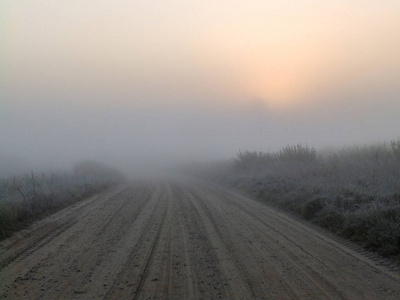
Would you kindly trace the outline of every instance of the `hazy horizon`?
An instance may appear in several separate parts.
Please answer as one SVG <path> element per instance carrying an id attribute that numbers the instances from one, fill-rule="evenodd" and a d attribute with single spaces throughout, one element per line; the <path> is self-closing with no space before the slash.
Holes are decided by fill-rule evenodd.
<path id="1" fill-rule="evenodd" d="M 317 2 L 309 0 L 285 1 L 167 1 L 130 1 L 120 0 L 96 2 L 87 0 L 62 2 L 56 1 L 7 0 L 0 3 L 0 42 L 3 46 L 0 51 L 0 155 L 23 160 L 31 168 L 64 167 L 83 159 L 99 160 L 126 170 L 181 162 L 229 159 L 240 150 L 275 150 L 288 144 L 302 143 L 315 147 L 351 145 L 388 141 L 400 137 L 400 2 L 391 0 Z"/>

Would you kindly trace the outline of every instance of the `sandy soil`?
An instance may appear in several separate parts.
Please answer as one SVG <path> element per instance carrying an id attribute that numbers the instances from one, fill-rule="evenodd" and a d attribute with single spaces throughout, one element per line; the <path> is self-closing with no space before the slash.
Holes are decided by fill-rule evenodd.
<path id="1" fill-rule="evenodd" d="M 356 248 L 344 245 L 328 235 L 263 204 L 226 190 L 200 182 L 153 182 L 147 181 L 117 187 L 83 201 L 35 224 L 29 229 L 19 233 L 0 244 L 0 298 L 19 299 L 209 299 L 400 299 L 400 274 L 394 265 L 384 265 L 386 261 L 376 261 L 367 257 Z"/>

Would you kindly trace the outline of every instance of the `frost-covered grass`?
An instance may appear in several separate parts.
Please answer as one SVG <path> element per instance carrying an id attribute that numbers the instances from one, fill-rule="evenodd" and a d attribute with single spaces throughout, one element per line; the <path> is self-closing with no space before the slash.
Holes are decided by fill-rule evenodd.
<path id="1" fill-rule="evenodd" d="M 82 162 L 75 165 L 73 171 L 41 172 L 37 173 L 33 172 L 19 176 L 0 180 L 0 240 L 9 237 L 12 233 L 25 227 L 35 220 L 41 218 L 95 193 L 105 189 L 122 181 L 123 177 L 115 170 L 97 162 Z"/>
<path id="2" fill-rule="evenodd" d="M 239 188 L 261 199 L 291 212 L 342 236 L 347 238 L 369 249 L 377 251 L 383 255 L 400 257 L 400 139 L 391 143 L 318 151 L 301 145 L 287 147 L 276 153 L 242 152 L 233 160 L 230 170 L 219 174 L 218 178 L 228 184 Z"/>

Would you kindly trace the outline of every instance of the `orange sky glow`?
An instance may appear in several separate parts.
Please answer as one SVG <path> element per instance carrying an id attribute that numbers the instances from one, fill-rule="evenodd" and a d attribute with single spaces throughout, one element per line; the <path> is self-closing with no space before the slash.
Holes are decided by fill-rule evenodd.
<path id="1" fill-rule="evenodd" d="M 232 158 L 239 150 L 273 150 L 289 144 L 304 143 L 316 147 L 385 141 L 398 137 L 400 124 L 400 0 L 336 0 L 332 1 L 300 0 L 283 1 L 279 0 L 190 0 L 101 0 L 2 0 L 0 4 L 0 121 L 1 152 L 52 166 L 87 158 L 114 161 L 122 165 L 135 160 L 142 164 L 156 164 L 160 160 Z"/>
<path id="2" fill-rule="evenodd" d="M 3 59 L 7 87 L 12 91 L 53 91 L 56 95 L 72 91 L 92 96 L 87 101 L 109 101 L 104 95 L 119 97 L 113 103 L 143 104 L 172 106 L 201 102 L 214 106 L 245 102 L 252 99 L 262 99 L 273 109 L 295 109 L 324 97 L 324 93 L 339 91 L 349 87 L 396 86 L 396 76 L 400 76 L 400 30 L 399 5 L 397 1 L 387 1 L 385 6 L 379 1 L 337 1 L 330 3 L 307 0 L 289 1 L 194 1 L 189 3 L 177 0 L 166 3 L 162 1 L 102 1 L 102 5 L 89 1 L 49 1 L 16 0 L 3 2 L 2 20 L 5 25 Z"/>

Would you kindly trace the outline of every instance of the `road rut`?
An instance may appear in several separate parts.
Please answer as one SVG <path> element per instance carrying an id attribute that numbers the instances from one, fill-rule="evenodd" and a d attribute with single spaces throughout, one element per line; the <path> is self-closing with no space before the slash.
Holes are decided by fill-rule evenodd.
<path id="1" fill-rule="evenodd" d="M 268 206 L 219 187 L 199 181 L 142 181 L 114 188 L 87 199 L 34 224 L 29 228 L 0 243 L 0 298 L 9 299 L 380 299 L 400 299 L 400 272 L 393 266 L 384 266 L 331 237 Z"/>

